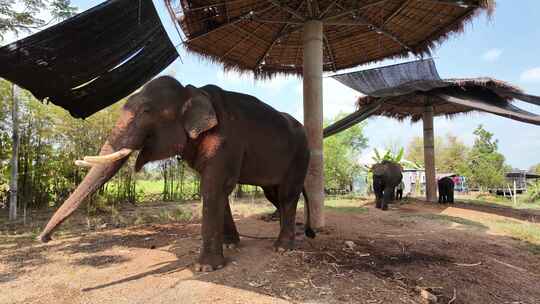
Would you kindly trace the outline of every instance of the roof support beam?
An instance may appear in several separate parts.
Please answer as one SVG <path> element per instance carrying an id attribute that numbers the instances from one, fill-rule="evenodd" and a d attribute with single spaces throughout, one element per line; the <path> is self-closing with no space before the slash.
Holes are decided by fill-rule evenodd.
<path id="1" fill-rule="evenodd" d="M 421 1 L 428 2 L 432 2 L 440 4 L 445 4 L 462 7 L 465 8 L 473 8 L 481 6 L 478 0 L 419 0 Z"/>
<path id="2" fill-rule="evenodd" d="M 261 23 L 277 24 L 296 25 L 301 25 L 304 23 L 299 21 L 298 22 L 287 20 L 262 19 L 260 18 L 252 18 L 252 20 Z"/>
<path id="3" fill-rule="evenodd" d="M 335 0 L 327 6 L 323 12 L 319 15 L 319 19 L 323 19 L 330 10 L 336 5 L 339 0 Z"/>
<path id="4" fill-rule="evenodd" d="M 371 28 L 377 32 L 386 36 L 401 46 L 409 51 L 413 51 L 413 48 L 409 46 L 404 42 L 396 35 L 392 33 L 384 28 L 373 23 L 363 17 L 357 16 L 355 20 L 351 22 L 324 22 L 325 25 L 330 25 L 353 26 L 367 26 Z"/>
<path id="5" fill-rule="evenodd" d="M 258 67 L 260 66 L 263 60 L 264 60 L 278 40 L 282 38 L 284 35 L 288 35 L 293 32 L 302 28 L 303 28 L 303 24 L 302 23 L 297 26 L 292 28 L 289 27 L 290 24 L 286 24 L 282 26 L 275 36 L 273 38 L 270 45 L 269 46 L 258 60 L 255 66 Z M 298 6 L 295 11 L 298 12 L 302 7 L 307 0 L 303 0 Z M 290 30 L 291 29 L 295 29 L 292 31 L 288 31 L 288 26 Z"/>
<path id="6" fill-rule="evenodd" d="M 313 1 L 312 8 L 313 6 L 313 16 L 319 16 L 320 14 L 320 9 L 319 0 L 310 0 Z"/>
<path id="7" fill-rule="evenodd" d="M 275 6 L 297 18 L 303 21 L 307 20 L 306 19 L 306 17 L 302 15 L 293 9 L 286 5 L 282 4 L 281 3 L 279 0 L 267 0 Z"/>
<path id="8" fill-rule="evenodd" d="M 402 12 L 403 10 L 412 0 L 404 0 L 402 3 L 390 16 L 386 18 L 382 24 L 383 27 L 387 24 L 396 16 Z"/>
<path id="9" fill-rule="evenodd" d="M 323 42 L 326 47 L 326 48 L 332 64 L 332 68 L 335 73 L 337 70 L 335 59 L 332 49 L 327 37 L 324 33 L 324 30 L 323 32 Z"/>
<path id="10" fill-rule="evenodd" d="M 230 20 L 207 32 L 201 33 L 201 34 L 194 37 L 189 37 L 189 39 L 185 42 L 191 42 L 198 39 L 205 37 L 212 33 L 229 26 L 234 25 L 248 19 L 260 14 L 263 14 L 274 8 L 273 4 L 268 6 L 259 11 L 251 11 L 247 13 Z"/>
<path id="11" fill-rule="evenodd" d="M 347 16 L 359 11 L 359 10 L 366 9 L 370 7 L 375 6 L 388 1 L 389 0 L 382 0 L 374 2 L 358 7 L 353 9 L 347 10 L 343 12 L 323 18 L 322 19 L 323 22 L 342 17 Z"/>

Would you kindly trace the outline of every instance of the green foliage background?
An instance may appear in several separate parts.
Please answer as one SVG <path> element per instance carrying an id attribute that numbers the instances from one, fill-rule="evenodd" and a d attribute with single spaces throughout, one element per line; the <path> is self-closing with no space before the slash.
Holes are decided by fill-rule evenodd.
<path id="1" fill-rule="evenodd" d="M 340 190 L 351 189 L 354 177 L 358 175 L 363 170 L 358 163 L 358 158 L 361 153 L 367 146 L 368 139 L 363 133 L 366 122 L 356 125 L 342 132 L 327 138 L 324 141 L 324 165 L 325 189 L 338 189 Z M 332 121 L 337 121 L 345 116 L 345 114 L 340 114 Z M 325 126 L 330 124 L 330 121 L 326 121 Z"/>

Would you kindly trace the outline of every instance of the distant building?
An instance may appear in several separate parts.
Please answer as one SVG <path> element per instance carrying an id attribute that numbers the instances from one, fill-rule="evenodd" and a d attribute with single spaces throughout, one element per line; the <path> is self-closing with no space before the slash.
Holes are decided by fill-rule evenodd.
<path id="1" fill-rule="evenodd" d="M 540 175 L 535 173 L 529 172 L 527 170 L 513 169 L 513 170 L 505 174 L 505 185 L 495 189 L 489 191 L 494 192 L 499 195 L 511 195 L 514 191 L 514 182 L 515 184 L 515 192 L 519 194 L 527 191 L 527 188 L 530 181 L 536 181 L 540 180 Z"/>

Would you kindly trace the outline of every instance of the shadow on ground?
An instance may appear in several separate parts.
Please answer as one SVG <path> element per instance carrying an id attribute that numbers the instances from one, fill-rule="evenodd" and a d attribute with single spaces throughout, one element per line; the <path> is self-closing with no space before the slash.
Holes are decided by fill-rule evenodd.
<path id="1" fill-rule="evenodd" d="M 200 243 L 200 226 L 196 223 L 176 223 L 139 226 L 83 235 L 78 237 L 57 240 L 45 245 L 23 243 L 0 251 L 3 266 L 8 270 L 0 278 L 0 284 L 5 284 L 13 294 L 13 303 L 30 303 L 50 299 L 62 303 L 63 296 L 47 292 L 51 287 L 38 279 L 48 274 L 48 283 L 71 291 L 66 293 L 74 303 L 90 298 L 101 303 L 130 303 L 134 301 L 165 302 L 180 300 L 184 303 L 210 303 L 222 296 L 221 302 L 234 299 L 235 294 L 241 294 L 244 303 L 266 303 L 267 298 L 296 302 L 351 303 L 378 303 L 419 302 L 418 288 L 427 288 L 437 295 L 441 303 L 447 303 L 455 297 L 454 303 L 495 303 L 514 302 L 531 303 L 540 298 L 540 257 L 525 250 L 516 242 L 506 237 L 487 234 L 487 227 L 478 222 L 434 212 L 432 207 L 425 209 L 424 203 L 412 202 L 414 210 L 408 205 L 394 205 L 389 212 L 383 212 L 370 206 L 351 210 L 351 206 L 328 208 L 327 227 L 315 240 L 302 239 L 295 251 L 279 254 L 272 251 L 272 242 L 278 231 L 278 223 L 261 221 L 260 214 L 245 217 L 235 216 L 240 232 L 258 238 L 243 238 L 240 250 L 224 250 L 228 264 L 224 269 L 210 273 L 195 273 L 191 271 L 196 260 Z M 23 293 L 31 285 L 34 295 Z"/>

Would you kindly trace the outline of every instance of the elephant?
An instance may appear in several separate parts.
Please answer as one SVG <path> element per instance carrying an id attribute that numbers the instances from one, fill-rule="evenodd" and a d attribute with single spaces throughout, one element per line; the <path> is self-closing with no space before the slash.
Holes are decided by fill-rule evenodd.
<path id="1" fill-rule="evenodd" d="M 376 197 L 376 208 L 384 210 L 388 210 L 388 203 L 393 200 L 394 196 L 394 191 L 395 187 L 399 185 L 402 180 L 402 167 L 397 163 L 385 160 L 381 162 L 373 165 L 371 169 L 373 173 L 373 189 L 375 193 Z"/>
<path id="2" fill-rule="evenodd" d="M 454 183 L 451 177 L 444 177 L 438 180 L 438 181 L 439 203 L 443 204 L 448 203 L 454 203 Z"/>
<path id="3" fill-rule="evenodd" d="M 228 197 L 238 183 L 261 186 L 269 199 L 280 211 L 280 233 L 274 244 L 275 249 L 281 251 L 294 249 L 296 211 L 300 193 L 304 194 L 306 201 L 306 214 L 305 235 L 313 239 L 316 235 L 310 225 L 310 212 L 309 201 L 304 188 L 310 157 L 306 132 L 302 124 L 286 113 L 282 113 L 252 96 L 224 90 L 214 85 L 209 85 L 199 88 L 190 85 L 184 86 L 173 77 L 163 76 L 150 81 L 137 93 L 130 96 L 122 109 L 119 117 L 107 140 L 101 148 L 99 156 L 88 156 L 76 162 L 77 165 L 91 167 L 90 171 L 76 189 L 54 214 L 38 238 L 43 242 L 48 242 L 55 229 L 78 208 L 82 201 L 114 176 L 134 151 L 139 150 L 134 169 L 138 172 L 146 163 L 175 156 L 179 157 L 200 175 L 203 202 L 202 215 L 202 245 L 198 261 L 195 265 L 195 271 L 211 271 L 221 268 L 225 265 L 223 246 L 236 246 L 240 239 L 232 215 Z"/>

